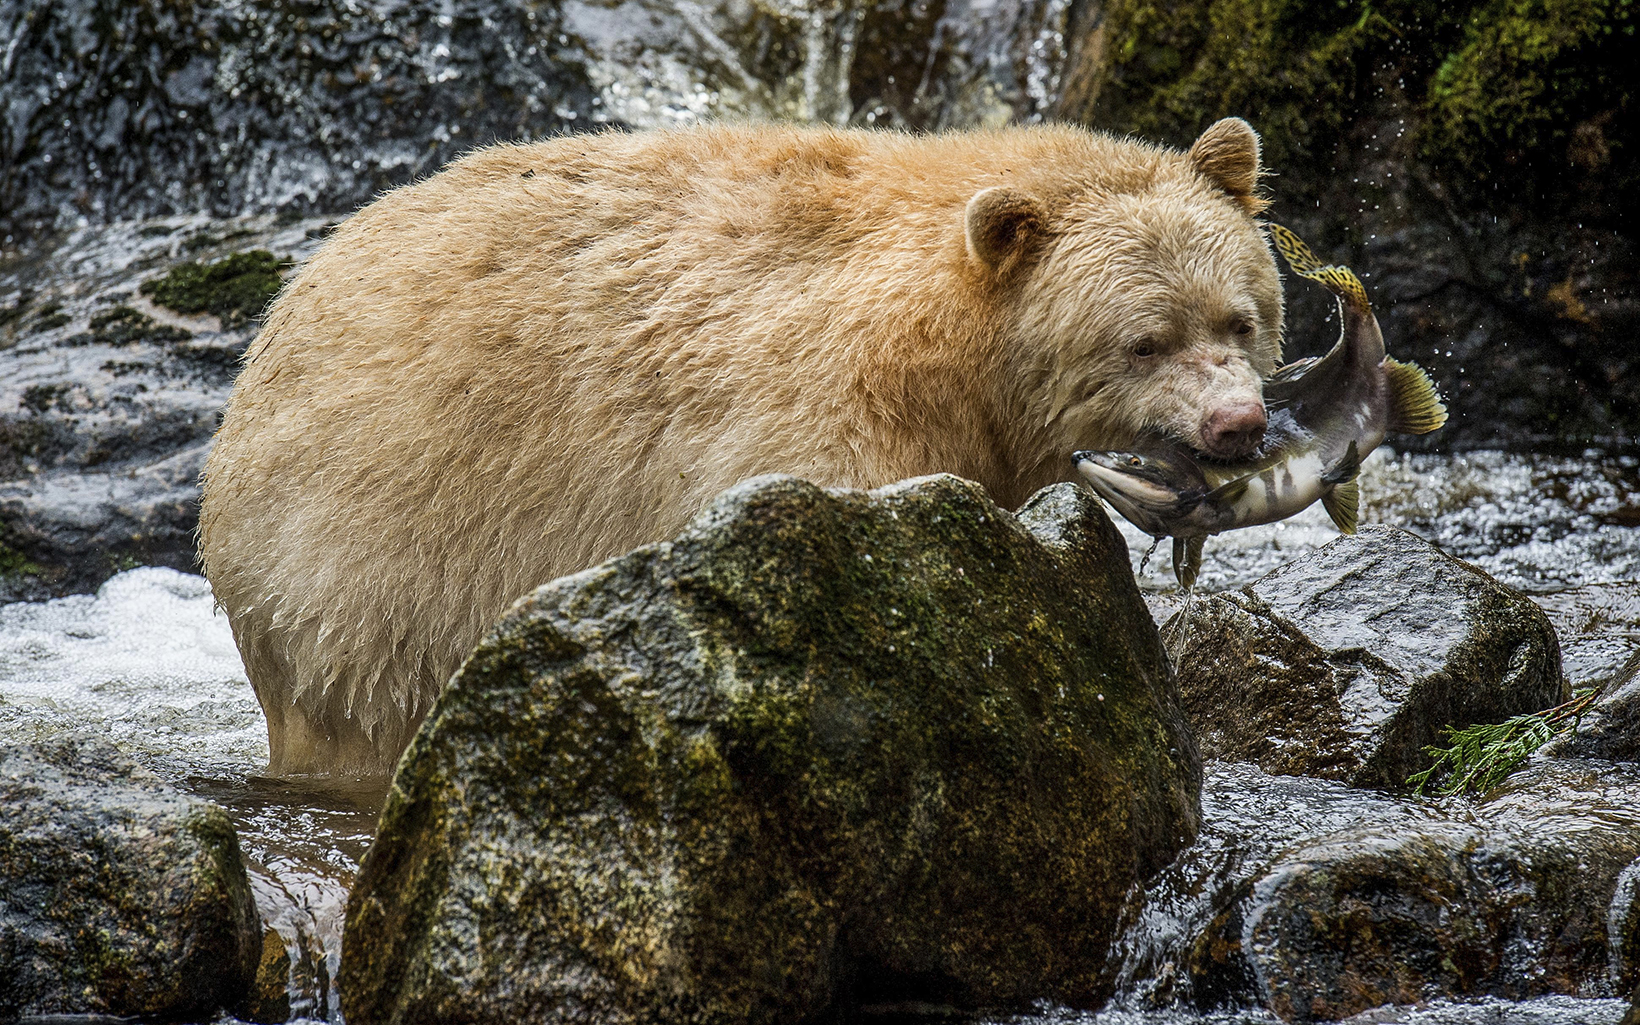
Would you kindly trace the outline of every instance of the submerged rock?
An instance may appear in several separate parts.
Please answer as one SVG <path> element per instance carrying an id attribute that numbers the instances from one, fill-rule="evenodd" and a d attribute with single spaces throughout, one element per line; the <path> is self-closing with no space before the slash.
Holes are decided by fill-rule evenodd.
<path id="1" fill-rule="evenodd" d="M 545 586 L 517 604 L 451 682 L 400 764 L 381 824 L 351 896 L 340 979 L 345 1016 L 355 1025 L 394 1021 L 807 1021 L 852 1004 L 903 1001 L 1003 1007 L 1046 997 L 1086 1006 L 1103 995 L 1099 975 L 1123 893 L 1168 862 L 1195 833 L 1199 763 L 1174 703 L 1161 644 L 1131 578 L 1122 541 L 1090 495 L 1064 484 L 1041 492 L 1015 517 L 997 508 L 976 484 L 938 475 L 867 492 L 827 492 L 788 477 L 760 477 L 730 490 L 679 536 Z"/>
<path id="2" fill-rule="evenodd" d="M 223 809 L 177 792 L 99 739 L 71 736 L 33 744 L 12 743 L 0 752 L 0 1020 L 26 1015 L 83 1014 L 208 1017 L 243 1000 L 257 965 L 261 930 L 233 826 Z"/>
<path id="3" fill-rule="evenodd" d="M 1181 701 L 1206 758 L 1252 761 L 1268 772 L 1332 779 L 1358 786 L 1397 788 L 1428 763 L 1422 749 L 1440 740 L 1442 727 L 1497 721 L 1552 706 L 1565 699 L 1558 644 L 1552 625 L 1535 603 L 1408 532 L 1372 525 L 1277 570 L 1247 588 L 1198 599 L 1169 622 L 1165 632 L 1178 665 Z"/>
<path id="4" fill-rule="evenodd" d="M 1199 841 L 1130 904 L 1111 966 L 1120 1004 L 1134 1009 L 1259 1004 L 1287 1021 L 1335 1021 L 1386 1004 L 1484 996 L 1518 1000 L 1556 993 L 1596 998 L 1629 991 L 1640 967 L 1640 908 L 1635 901 L 1640 855 L 1640 773 L 1595 762 L 1545 760 L 1535 763 L 1478 804 L 1459 799 L 1432 803 L 1354 790 L 1319 780 L 1269 776 L 1247 765 L 1210 765 L 1203 790 L 1203 829 Z"/>

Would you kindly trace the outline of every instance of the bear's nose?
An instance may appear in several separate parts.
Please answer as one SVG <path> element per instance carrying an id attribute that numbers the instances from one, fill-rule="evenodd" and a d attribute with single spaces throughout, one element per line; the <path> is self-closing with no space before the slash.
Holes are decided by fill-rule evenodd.
<path id="1" fill-rule="evenodd" d="M 1213 412 L 1202 428 L 1201 440 L 1204 451 L 1211 455 L 1223 458 L 1234 458 L 1250 453 L 1261 440 L 1267 425 L 1267 416 L 1262 403 L 1245 402 L 1221 407 Z"/>

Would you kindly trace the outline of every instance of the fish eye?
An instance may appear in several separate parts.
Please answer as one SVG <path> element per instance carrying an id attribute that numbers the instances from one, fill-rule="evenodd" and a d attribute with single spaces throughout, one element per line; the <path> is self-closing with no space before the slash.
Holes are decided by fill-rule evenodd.
<path id="1" fill-rule="evenodd" d="M 1143 459 L 1136 455 L 1130 457 L 1129 460 L 1130 465 L 1135 466 L 1141 466 L 1143 463 Z"/>

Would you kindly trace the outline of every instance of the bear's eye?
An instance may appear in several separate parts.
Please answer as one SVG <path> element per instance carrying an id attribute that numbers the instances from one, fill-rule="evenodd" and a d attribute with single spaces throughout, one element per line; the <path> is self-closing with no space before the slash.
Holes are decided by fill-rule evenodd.
<path id="1" fill-rule="evenodd" d="M 1156 351 L 1155 343 L 1150 339 L 1141 339 L 1134 344 L 1131 351 L 1133 356 L 1139 359 L 1147 359 L 1155 355 Z"/>
<path id="2" fill-rule="evenodd" d="M 1233 334 L 1244 337 L 1252 334 L 1254 330 L 1254 326 L 1248 319 L 1239 317 L 1232 321 L 1230 327 Z"/>

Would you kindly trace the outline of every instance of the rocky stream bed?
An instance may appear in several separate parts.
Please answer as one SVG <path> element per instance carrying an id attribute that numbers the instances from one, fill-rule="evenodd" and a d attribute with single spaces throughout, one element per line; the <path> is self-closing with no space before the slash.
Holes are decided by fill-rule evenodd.
<path id="1" fill-rule="evenodd" d="M 1640 171 L 1633 5 L 1410 1 L 1366 7 L 1129 0 L 479 0 L 415 5 L 389 0 L 0 0 L 0 603 L 0 1009 L 0 1016 L 154 1014 L 191 1021 L 382 1020 L 392 1007 L 516 1012 L 515 999 L 651 1013 L 665 1001 L 783 1016 L 832 1002 L 861 1020 L 1170 1025 L 1325 1020 L 1443 1025 L 1617 1025 L 1640 978 L 1640 485 L 1635 222 Z M 698 586 L 679 592 L 652 550 L 537 593 L 473 666 L 467 692 L 520 707 L 660 654 L 601 623 L 670 630 L 718 601 L 770 609 L 763 633 L 703 632 L 665 646 L 672 692 L 615 686 L 600 698 L 611 717 L 739 743 L 674 745 L 655 761 L 570 715 L 487 723 L 484 701 L 451 702 L 387 805 L 391 841 L 368 857 L 384 800 L 375 787 L 261 776 L 266 732 L 227 628 L 193 564 L 198 472 L 265 298 L 350 209 L 487 141 L 750 116 L 923 131 L 1059 118 L 1181 145 L 1221 115 L 1245 116 L 1263 133 L 1273 216 L 1364 274 L 1392 352 L 1425 364 L 1448 393 L 1454 420 L 1415 452 L 1378 451 L 1362 469 L 1363 535 L 1340 543 L 1321 510 L 1210 541 L 1198 596 L 1177 595 L 1165 554 L 1120 522 L 1129 555 L 1083 495 L 1050 491 L 1019 521 L 947 481 L 864 498 L 806 495 L 777 517 L 798 538 L 908 561 L 901 577 L 730 587 L 710 542 L 770 499 L 742 492 L 671 550 Z M 1476 797 L 1417 798 L 1404 780 L 1443 725 L 1536 711 L 1588 686 L 1601 702 L 1500 786 Z M 697 836 L 667 833 L 631 778 L 680 780 L 676 765 L 773 778 Z M 557 752 L 534 767 L 598 814 L 543 822 L 510 806 L 521 783 L 472 742 L 502 725 L 517 748 Z M 1124 769 L 1042 742 L 1031 722 L 1103 737 L 1175 736 L 1174 700 L 1191 730 Z M 1065 609 L 1081 583 L 1033 593 L 1009 562 L 1104 579 L 1096 618 Z M 1291 291 L 1289 356 L 1318 352 L 1334 331 L 1316 294 Z M 931 702 L 898 704 L 824 651 L 842 636 L 873 670 L 905 675 Z M 469 935 L 533 961 L 514 991 L 467 957 Z M 1067 692 L 1049 684 L 1119 663 L 1152 684 Z M 944 502 L 965 516 L 900 537 L 881 515 Z M 350 914 L 402 955 L 392 966 L 342 949 Z M 711 965 L 774 951 L 806 970 L 723 978 Z M 1007 643 L 976 646 L 951 595 L 995 600 L 983 623 Z M 531 890 L 515 871 L 547 848 L 578 869 Z M 798 897 L 754 922 L 739 897 L 774 880 Z M 1059 796 L 1053 783 L 1071 771 L 1134 788 L 1127 818 L 1115 784 Z M 1027 823 L 994 796 L 1014 776 L 1030 781 Z M 482 789 L 451 799 L 451 766 L 484 768 Z M 1085 883 L 1072 900 L 1044 887 L 1041 863 Z M 679 808 L 724 794 L 658 789 Z M 601 908 L 648 948 L 596 927 Z M 976 549 L 1003 556 L 1004 570 L 959 561 Z M 377 880 L 416 881 L 397 904 Z M 940 630 L 956 642 L 907 661 Z M 1103 855 L 1067 859 L 1066 836 Z M 896 784 L 849 790 L 849 773 Z"/>

